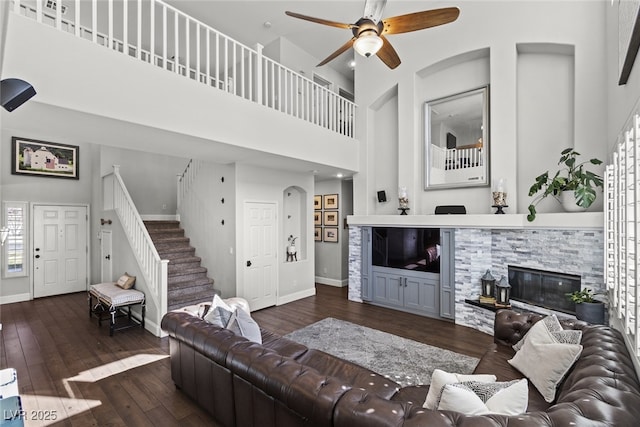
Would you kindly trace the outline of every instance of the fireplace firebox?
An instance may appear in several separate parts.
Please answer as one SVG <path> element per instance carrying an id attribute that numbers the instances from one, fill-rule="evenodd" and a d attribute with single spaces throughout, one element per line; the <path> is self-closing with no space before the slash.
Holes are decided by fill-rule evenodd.
<path id="1" fill-rule="evenodd" d="M 511 299 L 533 305 L 570 314 L 575 314 L 575 305 L 566 294 L 581 290 L 581 277 L 577 275 L 572 275 L 563 273 L 540 270 L 508 265 L 508 276 L 511 287 Z"/>

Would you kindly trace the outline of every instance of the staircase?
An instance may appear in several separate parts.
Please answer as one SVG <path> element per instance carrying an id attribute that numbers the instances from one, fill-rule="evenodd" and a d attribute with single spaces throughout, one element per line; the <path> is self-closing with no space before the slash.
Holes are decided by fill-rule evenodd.
<path id="1" fill-rule="evenodd" d="M 185 237 L 184 231 L 180 226 L 179 221 L 143 221 L 161 259 L 169 260 L 168 271 L 168 284 L 167 307 L 169 311 L 189 305 L 212 300 L 213 296 L 216 292 L 213 286 L 214 281 L 207 276 L 207 269 L 201 266 L 201 258 L 195 256 L 195 248 L 190 245 L 189 238 Z"/>

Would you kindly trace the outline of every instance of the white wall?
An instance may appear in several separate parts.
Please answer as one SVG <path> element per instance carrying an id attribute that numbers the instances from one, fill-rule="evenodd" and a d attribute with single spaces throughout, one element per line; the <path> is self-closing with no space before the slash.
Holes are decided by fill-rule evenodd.
<path id="1" fill-rule="evenodd" d="M 324 58 L 315 58 L 290 41 L 284 38 L 278 38 L 275 42 L 265 48 L 265 54 L 267 54 L 273 59 L 296 72 L 313 81 L 314 74 L 332 83 L 331 91 L 337 93 L 340 87 L 353 95 L 354 90 L 354 85 L 353 78 L 349 79 L 329 66 L 316 67 Z M 332 53 L 328 51 L 327 56 Z"/>
<path id="2" fill-rule="evenodd" d="M 280 304 L 315 294 L 314 270 L 313 221 L 311 210 L 313 205 L 314 185 L 312 172 L 305 174 L 294 173 L 285 171 L 276 171 L 264 168 L 237 164 L 236 172 L 236 255 L 238 260 L 236 269 L 237 287 L 237 295 L 243 295 L 246 286 L 244 273 L 246 256 L 244 247 L 245 231 L 244 205 L 246 201 L 255 202 L 273 202 L 277 205 L 278 229 L 276 234 L 278 237 L 278 254 L 277 303 Z M 306 229 L 306 238 L 297 241 L 295 246 L 306 245 L 297 251 L 307 254 L 304 258 L 294 262 L 286 262 L 286 252 L 287 237 L 284 233 L 283 191 L 291 186 L 295 186 L 306 193 L 306 204 L 309 208 L 307 218 L 303 228 Z"/>
<path id="3" fill-rule="evenodd" d="M 179 208 L 181 227 L 185 229 L 185 234 L 190 240 L 192 246 L 196 248 L 196 256 L 201 257 L 201 265 L 207 268 L 209 277 L 214 280 L 214 288 L 221 291 L 223 298 L 237 296 L 236 283 L 236 243 L 235 239 L 236 229 L 235 200 L 235 169 L 233 165 L 225 165 L 202 162 L 197 166 L 197 173 Z"/>
<path id="4" fill-rule="evenodd" d="M 605 8 L 609 7 L 609 1 L 576 1 L 464 2 L 460 4 L 461 14 L 456 22 L 422 31 L 415 37 L 389 36 L 403 63 L 396 69 L 390 70 L 379 61 L 368 61 L 359 57 L 356 72 L 356 99 L 359 105 L 357 136 L 362 140 L 360 173 L 354 178 L 355 214 L 362 215 L 382 213 L 375 199 L 375 192 L 383 187 L 379 175 L 388 176 L 388 200 L 396 199 L 398 185 L 406 185 L 410 200 L 411 214 L 431 214 L 437 204 L 466 204 L 468 213 L 491 213 L 490 187 L 429 191 L 423 191 L 424 102 L 435 97 L 475 88 L 485 77 L 490 85 L 490 111 L 491 177 L 505 177 L 509 185 L 509 199 L 515 202 L 532 184 L 518 175 L 518 162 L 527 162 L 542 172 L 555 166 L 562 146 L 573 146 L 585 156 L 604 159 L 606 155 L 606 91 Z M 561 44 L 572 46 L 575 53 L 573 75 L 571 79 L 573 99 L 560 101 L 576 106 L 567 123 L 539 123 L 549 133 L 558 134 L 558 157 L 544 149 L 521 150 L 518 135 L 518 67 L 519 61 L 518 44 Z M 425 80 L 434 76 L 438 64 L 446 63 L 448 59 L 471 52 L 487 52 L 487 66 L 472 74 L 473 65 L 468 65 L 462 70 L 454 70 L 457 78 L 443 79 L 437 84 L 427 84 Z M 374 108 L 391 91 L 397 91 L 397 109 L 386 113 Z M 531 100 L 539 113 L 547 108 L 548 101 Z M 523 213 L 521 204 L 508 209 L 507 213 Z M 540 78 L 535 84 L 543 86 L 547 83 Z M 564 130 L 567 126 L 572 130 L 568 135 Z M 380 154 L 395 151 L 394 156 Z"/>
<path id="5" fill-rule="evenodd" d="M 100 153 L 100 175 L 104 176 L 113 172 L 113 165 L 120 165 L 119 171 L 140 215 L 175 215 L 177 198 L 177 176 L 182 174 L 190 159 L 163 155 L 151 152 L 145 152 L 106 146 L 101 146 Z"/>
<path id="6" fill-rule="evenodd" d="M 91 204 L 93 192 L 93 172 L 95 168 L 93 162 L 99 154 L 98 147 L 90 143 L 67 138 L 62 135 L 55 135 L 42 133 L 35 129 L 28 130 L 3 127 L 0 133 L 0 158 L 2 162 L 0 169 L 0 178 L 2 193 L 2 201 L 15 201 L 60 204 Z M 13 136 L 79 146 L 79 180 L 54 178 L 37 176 L 11 175 L 11 140 Z M 3 279 L 0 288 L 0 302 L 15 302 L 15 298 L 25 299 L 25 295 L 32 294 L 30 275 L 8 279 Z M 95 264 L 93 258 L 89 268 L 90 278 L 94 278 L 95 270 Z M 30 257 L 32 253 L 28 237 L 26 252 L 26 256 Z M 92 230 L 94 213 L 90 209 L 90 230 Z M 15 111 L 11 114 L 20 114 L 25 105 Z M 28 225 L 31 219 L 29 211 L 27 217 Z M 31 237 L 31 229 L 27 234 Z M 95 249 L 91 247 L 92 254 Z"/>
<path id="7" fill-rule="evenodd" d="M 620 73 L 619 63 L 618 32 L 618 1 L 611 5 L 607 1 L 606 13 L 607 35 L 606 56 L 605 60 L 607 75 L 606 87 L 608 95 L 607 103 L 608 109 L 607 121 L 608 125 L 606 137 L 603 141 L 607 148 L 608 154 L 613 149 L 618 134 L 623 128 L 624 124 L 629 117 L 634 106 L 639 101 L 640 93 L 640 59 L 636 58 L 635 64 L 631 71 L 628 81 L 625 85 L 618 85 Z"/>

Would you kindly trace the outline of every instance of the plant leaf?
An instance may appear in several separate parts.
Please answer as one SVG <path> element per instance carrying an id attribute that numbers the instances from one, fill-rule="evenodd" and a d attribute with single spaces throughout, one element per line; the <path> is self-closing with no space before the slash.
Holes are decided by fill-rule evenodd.
<path id="1" fill-rule="evenodd" d="M 536 216 L 536 210 L 534 205 L 532 204 L 528 206 L 529 213 L 527 216 L 527 220 L 530 222 L 534 221 Z"/>
<path id="2" fill-rule="evenodd" d="M 585 186 L 581 186 L 575 190 L 576 204 L 581 207 L 586 208 L 590 207 L 593 202 L 594 202 L 596 198 L 596 194 L 594 189 L 590 187 Z"/>

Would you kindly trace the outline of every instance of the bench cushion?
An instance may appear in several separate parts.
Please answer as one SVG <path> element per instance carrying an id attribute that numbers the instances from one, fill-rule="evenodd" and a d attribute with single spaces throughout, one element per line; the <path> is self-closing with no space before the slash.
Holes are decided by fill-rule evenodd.
<path id="1" fill-rule="evenodd" d="M 113 282 L 106 282 L 103 283 L 91 285 L 90 289 L 90 293 L 97 297 L 101 301 L 113 308 L 126 305 L 144 302 L 145 297 L 143 292 L 133 289 L 123 289 L 119 287 Z"/>

